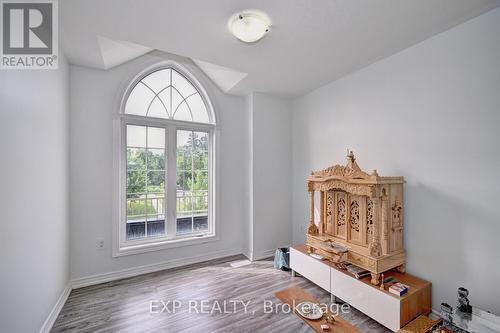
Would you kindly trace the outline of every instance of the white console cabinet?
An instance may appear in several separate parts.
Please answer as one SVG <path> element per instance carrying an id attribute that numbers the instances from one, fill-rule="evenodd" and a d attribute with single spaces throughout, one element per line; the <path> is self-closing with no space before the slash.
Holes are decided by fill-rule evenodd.
<path id="1" fill-rule="evenodd" d="M 408 274 L 403 274 L 396 272 L 387 272 L 385 276 L 394 276 L 397 280 L 410 286 L 409 292 L 402 297 L 398 297 L 371 284 L 369 277 L 360 280 L 356 279 L 344 271 L 338 269 L 330 262 L 313 258 L 306 252 L 305 246 L 301 245 L 290 248 L 290 263 L 293 275 L 296 272 L 367 315 L 386 327 L 395 332 L 421 314 L 429 314 L 431 307 L 431 284 Z"/>

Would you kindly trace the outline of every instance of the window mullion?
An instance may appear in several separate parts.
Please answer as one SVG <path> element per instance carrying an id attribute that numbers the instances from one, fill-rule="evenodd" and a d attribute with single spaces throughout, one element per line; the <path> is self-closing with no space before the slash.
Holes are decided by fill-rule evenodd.
<path id="1" fill-rule="evenodd" d="M 191 229 L 193 233 L 194 231 L 194 203 L 195 199 L 194 195 L 195 191 L 194 192 L 195 187 L 194 184 L 195 184 L 194 180 L 195 176 L 194 163 L 195 139 L 194 141 L 195 135 L 193 130 L 191 133 L 193 140 L 191 152 L 191 225 L 192 223 Z"/>
<path id="2" fill-rule="evenodd" d="M 146 144 L 145 151 L 146 151 L 145 160 L 146 165 L 145 166 L 146 173 L 145 178 L 145 186 L 146 184 L 145 193 L 145 204 L 144 208 L 145 212 L 145 237 L 147 240 L 148 236 L 148 222 L 149 218 L 148 213 L 148 199 L 149 195 L 148 190 L 149 182 L 148 184 L 149 176 L 149 169 L 148 150 L 149 152 L 148 143 L 148 139 L 149 127 L 145 127 L 146 129 L 146 136 L 145 140 Z"/>
<path id="3" fill-rule="evenodd" d="M 119 222 L 121 225 L 119 229 L 121 239 L 120 240 L 120 244 L 127 239 L 127 206 L 128 202 L 127 197 L 127 178 L 128 174 L 127 163 L 127 126 L 126 122 L 122 120 L 120 124 L 120 133 L 121 137 L 120 146 L 121 154 L 120 168 L 122 172 L 120 181 L 122 190 L 122 196 L 120 199 L 124 205 L 121 212 L 121 219 Z"/>
<path id="4" fill-rule="evenodd" d="M 168 215 L 167 220 L 167 238 L 174 238 L 176 235 L 176 215 L 177 217 L 176 208 L 176 185 L 177 181 L 176 177 L 177 173 L 176 152 L 176 127 L 171 125 L 167 127 L 166 143 L 167 151 L 167 186 L 166 190 L 167 200 L 167 211 Z"/>

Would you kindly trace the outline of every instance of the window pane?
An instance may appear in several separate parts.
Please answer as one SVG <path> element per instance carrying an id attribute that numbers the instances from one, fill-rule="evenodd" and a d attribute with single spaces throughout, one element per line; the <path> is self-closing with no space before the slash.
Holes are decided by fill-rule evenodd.
<path id="1" fill-rule="evenodd" d="M 194 204 L 193 206 L 195 215 L 207 215 L 208 211 L 208 192 L 206 191 L 195 191 L 193 197 Z"/>
<path id="2" fill-rule="evenodd" d="M 146 127 L 144 126 L 127 125 L 126 129 L 127 139 L 127 146 L 130 147 L 142 148 L 146 148 Z"/>
<path id="3" fill-rule="evenodd" d="M 208 189 L 208 172 L 206 171 L 196 171 L 192 174 L 194 175 L 193 184 L 193 190 L 203 190 L 207 191 Z"/>
<path id="4" fill-rule="evenodd" d="M 146 203 L 145 199 L 141 198 L 137 198 L 139 199 L 131 199 L 127 200 L 127 221 L 144 221 L 145 219 L 145 211 Z"/>
<path id="5" fill-rule="evenodd" d="M 181 235 L 184 234 L 188 234 L 193 232 L 192 217 L 178 217 L 177 220 L 177 234 Z"/>
<path id="6" fill-rule="evenodd" d="M 175 111 L 182 102 L 183 102 L 183 98 L 176 89 L 172 89 L 172 92 L 171 97 L 172 95 L 171 102 L 171 110 L 175 112 Z"/>
<path id="7" fill-rule="evenodd" d="M 192 94 L 196 93 L 196 90 L 190 82 L 183 76 L 176 71 L 172 71 L 172 85 L 178 89 L 181 95 L 185 98 Z"/>
<path id="8" fill-rule="evenodd" d="M 187 104 L 188 102 L 193 117 L 193 121 L 198 122 L 204 123 L 208 123 L 209 121 L 208 112 L 204 102 L 200 95 L 198 93 L 194 95 L 193 95 L 187 99 Z"/>
<path id="9" fill-rule="evenodd" d="M 153 148 L 164 149 L 165 147 L 165 129 L 163 128 L 149 127 L 147 129 L 147 136 L 148 148 Z"/>
<path id="10" fill-rule="evenodd" d="M 140 115 L 145 116 L 148 107 L 153 98 L 154 98 L 155 94 L 143 84 L 139 82 L 132 90 L 128 98 L 126 103 L 124 113 L 129 114 Z"/>
<path id="11" fill-rule="evenodd" d="M 178 193 L 177 200 L 177 214 L 178 218 L 181 217 L 191 216 L 192 214 L 192 198 L 190 193 Z"/>
<path id="12" fill-rule="evenodd" d="M 195 232 L 209 231 L 208 230 L 208 216 L 204 215 L 205 216 L 198 216 L 194 218 L 193 227 Z"/>
<path id="13" fill-rule="evenodd" d="M 199 152 L 208 152 L 209 147 L 208 144 L 208 133 L 206 132 L 194 132 L 194 133 L 196 137 L 194 143 L 195 141 L 195 150 Z"/>
<path id="14" fill-rule="evenodd" d="M 147 116 L 152 117 L 167 119 L 169 117 L 167 109 L 168 108 L 164 103 L 159 97 L 157 97 L 153 99 L 151 103 L 148 107 L 147 114 Z"/>
<path id="15" fill-rule="evenodd" d="M 165 144 L 165 129 L 154 127 L 127 125 L 127 207 L 126 211 L 127 215 L 126 240 L 135 240 L 143 238 L 158 237 L 165 234 L 165 202 L 165 171 L 166 167 Z M 142 148 L 128 147 L 131 145 L 136 145 Z"/>
<path id="16" fill-rule="evenodd" d="M 208 164 L 209 160 L 208 156 L 208 152 L 197 152 L 199 153 L 195 153 L 193 157 L 194 169 L 197 170 L 203 170 L 207 171 L 208 169 Z"/>
<path id="17" fill-rule="evenodd" d="M 146 191 L 146 179 L 147 173 L 144 171 L 128 171 L 127 174 L 127 194 L 138 194 L 145 193 Z"/>
<path id="18" fill-rule="evenodd" d="M 208 193 L 209 186 L 208 161 L 209 157 L 208 152 L 208 133 L 195 131 L 178 130 L 177 133 L 177 199 L 177 234 L 183 234 L 208 230 Z"/>
<path id="19" fill-rule="evenodd" d="M 129 114 L 168 119 L 172 119 L 205 123 L 209 123 L 210 119 L 206 105 L 200 93 L 192 83 L 183 75 L 175 70 L 170 68 L 154 71 L 140 80 L 132 89 L 127 99 L 124 112 Z"/>
<path id="20" fill-rule="evenodd" d="M 141 80 L 145 84 L 151 88 L 157 94 L 163 89 L 169 86 L 170 84 L 170 69 L 163 69 L 154 72 L 148 75 Z"/>
<path id="21" fill-rule="evenodd" d="M 188 106 L 185 101 L 179 105 L 175 111 L 174 118 L 175 120 L 192 121 L 193 121 L 193 117 L 191 115 L 191 111 L 190 111 Z"/>
<path id="22" fill-rule="evenodd" d="M 135 240 L 140 239 L 145 237 L 145 222 L 128 222 L 127 220 L 127 230 L 126 228 L 127 234 L 127 240 Z"/>
<path id="23" fill-rule="evenodd" d="M 177 173 L 177 192 L 189 192 L 192 188 L 193 185 L 192 180 L 192 173 L 189 171 L 182 171 Z"/>
<path id="24" fill-rule="evenodd" d="M 127 170 L 146 170 L 146 151 L 145 149 L 137 148 L 127 148 Z"/>
<path id="25" fill-rule="evenodd" d="M 168 112 L 167 111 L 169 119 L 171 117 L 173 112 L 171 110 L 171 95 L 172 87 L 170 87 L 164 90 L 159 94 L 159 98 L 163 101 L 164 106 L 167 108 Z"/>
<path id="26" fill-rule="evenodd" d="M 192 160 L 192 154 L 183 150 L 178 150 L 177 153 L 177 171 L 182 171 L 191 170 Z"/>
<path id="27" fill-rule="evenodd" d="M 151 193 L 164 193 L 165 189 L 165 172 L 163 171 L 148 171 L 147 186 L 147 190 L 148 194 Z"/>
<path id="28" fill-rule="evenodd" d="M 147 154 L 147 169 L 150 170 L 164 170 L 165 166 L 165 151 L 162 149 L 148 149 Z"/>
<path id="29" fill-rule="evenodd" d="M 148 233 L 148 237 L 153 238 L 163 236 L 165 233 L 165 223 L 164 218 L 163 220 L 149 221 L 147 223 Z"/>

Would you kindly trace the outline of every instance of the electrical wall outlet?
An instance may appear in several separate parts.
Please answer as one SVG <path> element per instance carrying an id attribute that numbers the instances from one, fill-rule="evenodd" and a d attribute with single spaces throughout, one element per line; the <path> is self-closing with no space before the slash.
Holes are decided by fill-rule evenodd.
<path id="1" fill-rule="evenodd" d="M 103 250 L 105 248 L 105 244 L 104 239 L 97 239 L 96 242 L 96 249 L 99 250 Z"/>

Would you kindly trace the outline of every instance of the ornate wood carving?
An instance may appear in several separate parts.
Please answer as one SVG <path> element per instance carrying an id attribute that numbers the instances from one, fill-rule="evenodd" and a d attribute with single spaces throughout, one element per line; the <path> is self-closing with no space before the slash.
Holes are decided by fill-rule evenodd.
<path id="1" fill-rule="evenodd" d="M 369 199 L 367 201 L 367 210 L 366 217 L 367 215 L 366 221 L 367 219 L 366 230 L 366 239 L 370 242 L 373 235 L 374 212 L 373 201 L 374 200 Z"/>
<path id="2" fill-rule="evenodd" d="M 355 231 L 359 233 L 359 227 L 360 223 L 359 218 L 360 220 L 359 211 L 359 203 L 355 200 L 354 199 L 351 203 L 350 208 L 350 228 Z"/>
<path id="3" fill-rule="evenodd" d="M 337 227 L 341 227 L 345 225 L 346 224 L 347 214 L 346 204 L 345 199 L 341 197 L 338 201 L 338 210 Z"/>
<path id="4" fill-rule="evenodd" d="M 347 221 L 348 217 L 347 198 L 347 194 L 344 192 L 333 191 L 335 198 L 335 203 L 334 226 L 334 231 L 332 235 L 345 239 L 347 235 Z"/>
<path id="5" fill-rule="evenodd" d="M 325 233 L 326 229 L 325 209 L 325 193 L 326 192 L 322 191 L 320 193 L 320 233 Z"/>
<path id="6" fill-rule="evenodd" d="M 309 192 L 310 196 L 310 217 L 308 229 L 308 234 L 313 235 L 318 235 L 319 231 L 317 227 L 314 222 L 314 191 L 311 191 Z"/>
<path id="7" fill-rule="evenodd" d="M 375 194 L 374 191 L 374 186 L 366 185 L 354 184 L 350 184 L 343 181 L 334 179 L 330 179 L 323 182 L 312 182 L 311 187 L 314 190 L 324 191 L 335 190 L 339 190 L 358 195 L 363 195 L 371 197 Z"/>
<path id="8" fill-rule="evenodd" d="M 327 225 L 326 230 L 327 228 L 327 233 L 331 234 L 333 233 L 334 215 L 334 193 L 333 191 L 329 191 L 327 192 L 326 205 L 326 215 Z"/>
<path id="9" fill-rule="evenodd" d="M 401 202 L 397 200 L 396 200 L 392 208 L 393 220 L 392 224 L 392 228 L 393 230 L 397 230 L 402 228 L 402 213 L 403 207 Z"/>
<path id="10" fill-rule="evenodd" d="M 374 220 L 373 218 L 372 234 L 371 241 L 369 247 L 369 251 L 371 256 L 376 257 L 380 257 L 382 253 L 382 248 L 380 242 L 380 237 L 379 233 L 380 225 L 380 199 L 377 197 L 372 199 L 373 205 L 373 214 Z"/>
<path id="11" fill-rule="evenodd" d="M 404 181 L 402 177 L 382 177 L 375 171 L 369 174 L 361 170 L 357 164 L 351 151 L 347 157 L 347 162 L 345 166 L 336 165 L 311 173 L 308 179 L 307 187 L 310 193 L 310 216 L 308 233 L 314 237 L 314 242 L 309 244 L 309 236 L 307 245 L 323 254 L 332 261 L 339 261 L 339 255 L 330 257 L 327 253 L 332 253 L 332 244 L 344 245 L 348 252 L 348 260 L 369 270 L 376 281 L 379 274 L 389 269 L 403 265 L 405 261 L 403 242 L 403 185 Z M 314 222 L 314 191 L 322 191 L 320 199 L 321 206 L 319 231 Z"/>
<path id="12" fill-rule="evenodd" d="M 384 189 L 382 192 L 382 200 L 381 198 L 382 204 L 382 214 L 381 219 L 382 219 L 381 223 L 382 233 L 382 253 L 386 255 L 389 251 L 388 227 L 388 199 L 386 193 L 387 193 Z"/>
<path id="13" fill-rule="evenodd" d="M 392 211 L 392 218 L 390 238 L 391 242 L 391 250 L 395 251 L 403 249 L 403 207 L 402 202 L 396 199 L 391 209 Z"/>
<path id="14" fill-rule="evenodd" d="M 329 177 L 333 176 L 342 177 L 348 179 L 370 179 L 370 175 L 360 169 L 360 168 L 355 161 L 355 157 L 352 151 L 347 155 L 348 161 L 346 166 L 339 165 L 335 165 L 312 173 L 313 176 L 322 177 Z"/>

